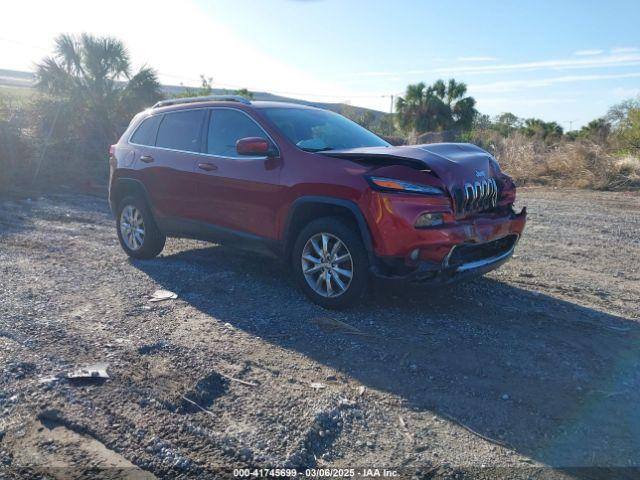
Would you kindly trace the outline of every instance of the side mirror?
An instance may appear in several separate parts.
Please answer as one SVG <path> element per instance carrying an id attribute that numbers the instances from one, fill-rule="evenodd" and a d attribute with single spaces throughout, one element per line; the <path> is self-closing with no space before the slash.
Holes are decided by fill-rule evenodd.
<path id="1" fill-rule="evenodd" d="M 254 156 L 267 156 L 272 153 L 269 142 L 265 139 L 260 137 L 248 137 L 237 140 L 236 144 L 236 150 L 239 155 Z"/>

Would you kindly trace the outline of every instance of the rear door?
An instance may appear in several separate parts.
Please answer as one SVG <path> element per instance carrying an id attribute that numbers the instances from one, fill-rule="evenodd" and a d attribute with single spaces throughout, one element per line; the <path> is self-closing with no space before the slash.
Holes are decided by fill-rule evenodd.
<path id="1" fill-rule="evenodd" d="M 141 148 L 137 164 L 149 193 L 155 210 L 159 215 L 179 219 L 193 219 L 194 206 L 197 202 L 195 171 L 202 145 L 204 121 L 208 112 L 205 108 L 165 113 L 159 122 L 154 147 Z"/>
<path id="2" fill-rule="evenodd" d="M 197 166 L 199 207 L 197 211 L 198 218 L 205 222 L 219 226 L 272 239 L 277 239 L 276 214 L 282 200 L 279 181 L 282 162 L 279 157 L 256 156 L 252 157 L 238 155 L 236 149 L 237 140 L 248 137 L 263 137 L 277 148 L 274 142 L 252 117 L 240 110 L 226 107 L 210 108 L 210 116 L 206 132 L 205 150 Z"/>

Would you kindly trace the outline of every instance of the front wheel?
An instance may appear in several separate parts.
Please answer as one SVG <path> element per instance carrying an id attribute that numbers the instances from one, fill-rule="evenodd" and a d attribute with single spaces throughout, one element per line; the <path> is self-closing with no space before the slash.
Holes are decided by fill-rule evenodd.
<path id="1" fill-rule="evenodd" d="M 126 197 L 120 202 L 117 213 L 117 232 L 120 243 L 124 251 L 131 257 L 141 259 L 147 259 L 155 257 L 161 252 L 164 247 L 166 239 L 165 235 L 159 230 L 154 220 L 150 210 L 145 201 L 137 197 Z"/>
<path id="2" fill-rule="evenodd" d="M 326 308 L 337 309 L 347 307 L 359 299 L 368 287 L 368 257 L 360 237 L 354 227 L 340 217 L 326 217 L 312 221 L 299 234 L 292 253 L 292 266 L 297 282 L 304 293 L 314 302 Z"/>

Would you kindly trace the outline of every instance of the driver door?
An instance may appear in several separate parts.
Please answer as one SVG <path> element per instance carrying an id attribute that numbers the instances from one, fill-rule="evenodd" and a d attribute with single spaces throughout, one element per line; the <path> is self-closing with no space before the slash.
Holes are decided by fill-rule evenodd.
<path id="1" fill-rule="evenodd" d="M 279 157 L 275 158 L 264 156 L 239 156 L 236 150 L 236 143 L 239 139 L 249 137 L 262 137 L 274 144 L 268 135 L 253 118 L 243 111 L 226 107 L 210 108 L 206 138 L 205 149 L 196 166 L 198 206 L 196 213 L 198 220 L 217 226 L 272 239 L 277 239 L 276 215 L 281 204 L 283 189 L 279 182 L 282 162 Z"/>

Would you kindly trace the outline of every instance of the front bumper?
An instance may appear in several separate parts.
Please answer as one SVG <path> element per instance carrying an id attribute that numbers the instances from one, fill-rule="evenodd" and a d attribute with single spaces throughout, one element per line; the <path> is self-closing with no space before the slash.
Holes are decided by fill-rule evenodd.
<path id="1" fill-rule="evenodd" d="M 519 213 L 512 212 L 500 218 L 479 218 L 434 229 L 437 233 L 426 242 L 418 247 L 421 253 L 418 261 L 412 262 L 406 257 L 375 257 L 371 267 L 372 274 L 380 280 L 399 282 L 411 282 L 425 284 L 446 284 L 472 276 L 478 276 L 497 268 L 511 258 L 526 222 L 526 208 Z M 439 260 L 433 260 L 434 251 L 447 253 Z"/>

